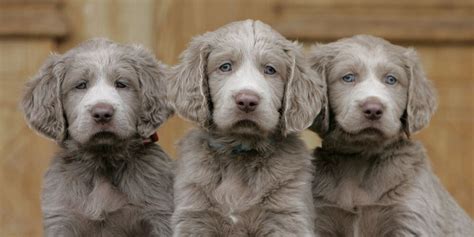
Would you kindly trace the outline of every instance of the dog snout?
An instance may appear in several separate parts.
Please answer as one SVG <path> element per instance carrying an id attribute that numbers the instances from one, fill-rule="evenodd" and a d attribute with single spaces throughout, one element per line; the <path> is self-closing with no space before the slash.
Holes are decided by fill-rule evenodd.
<path id="1" fill-rule="evenodd" d="M 243 90 L 236 94 L 235 98 L 235 102 L 238 108 L 246 113 L 248 113 L 254 111 L 257 107 L 260 101 L 260 99 L 258 95 L 254 92 L 249 90 Z"/>
<path id="2" fill-rule="evenodd" d="M 382 117 L 383 113 L 383 104 L 376 98 L 370 98 L 366 100 L 360 105 L 363 113 L 366 118 L 370 120 L 378 120 Z"/>
<path id="3" fill-rule="evenodd" d="M 109 122 L 112 118 L 114 113 L 114 109 L 112 105 L 105 103 L 99 103 L 95 105 L 94 105 L 91 110 L 91 115 L 96 122 L 99 123 L 105 123 Z"/>

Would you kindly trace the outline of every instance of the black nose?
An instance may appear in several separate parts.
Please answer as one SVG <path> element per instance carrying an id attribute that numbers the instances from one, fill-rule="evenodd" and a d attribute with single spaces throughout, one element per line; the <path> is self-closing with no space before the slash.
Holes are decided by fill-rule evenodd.
<path id="1" fill-rule="evenodd" d="M 260 98 L 259 97 L 256 93 L 248 90 L 242 90 L 234 97 L 236 105 L 240 110 L 245 112 L 248 113 L 254 111 L 257 107 L 259 103 Z"/>
<path id="2" fill-rule="evenodd" d="M 370 120 L 378 120 L 382 117 L 383 113 L 383 105 L 378 99 L 374 98 L 371 98 L 366 100 L 361 104 L 362 112 L 363 112 L 365 117 Z"/>
<path id="3" fill-rule="evenodd" d="M 112 105 L 104 103 L 99 103 L 95 105 L 94 105 L 91 110 L 91 114 L 94 120 L 98 123 L 105 123 L 109 122 L 112 118 L 114 113 L 114 109 Z"/>

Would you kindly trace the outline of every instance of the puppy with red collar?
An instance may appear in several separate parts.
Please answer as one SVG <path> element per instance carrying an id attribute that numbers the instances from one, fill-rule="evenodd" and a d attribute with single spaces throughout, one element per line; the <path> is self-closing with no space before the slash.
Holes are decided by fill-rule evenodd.
<path id="1" fill-rule="evenodd" d="M 86 42 L 62 55 L 52 55 L 44 64 L 37 75 L 27 84 L 22 106 L 29 125 L 38 132 L 56 141 L 60 148 L 53 159 L 44 179 L 42 198 L 43 223 L 45 236 L 171 236 L 171 231 L 169 223 L 173 208 L 171 160 L 155 142 L 158 138 L 155 131 L 168 117 L 173 111 L 166 100 L 164 79 L 166 68 L 155 60 L 149 52 L 138 46 L 117 44 L 103 39 L 94 39 Z"/>

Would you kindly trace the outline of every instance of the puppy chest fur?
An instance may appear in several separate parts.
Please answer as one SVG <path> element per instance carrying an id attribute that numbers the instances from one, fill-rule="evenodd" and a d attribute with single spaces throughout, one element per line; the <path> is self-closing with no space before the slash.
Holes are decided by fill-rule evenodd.
<path id="1" fill-rule="evenodd" d="M 411 210 L 404 200 L 409 199 L 419 194 L 415 188 L 420 185 L 413 177 L 423 177 L 428 173 L 427 166 L 422 148 L 417 144 L 402 142 L 391 149 L 386 149 L 387 154 L 367 155 L 362 154 L 348 155 L 343 155 L 336 152 L 329 152 L 320 148 L 315 151 L 315 165 L 318 178 L 314 180 L 313 190 L 315 198 L 316 220 L 318 228 L 323 229 L 333 236 L 337 233 L 344 234 L 348 236 L 385 236 L 381 233 L 390 233 L 389 229 L 397 225 L 398 217 L 405 215 L 420 215 L 415 210 Z M 389 170 L 385 167 L 395 166 L 399 169 Z M 375 225 L 373 221 L 379 221 L 380 225 Z M 328 220 L 342 220 L 339 222 L 332 222 Z M 381 219 L 385 224 L 380 223 Z M 429 223 L 419 223 L 425 225 Z M 423 205 L 431 205 L 427 203 Z"/>
<path id="2" fill-rule="evenodd" d="M 61 154 L 54 159 L 45 177 L 45 182 L 42 197 L 42 204 L 46 233 L 51 235 L 75 233 L 86 236 L 127 236 L 134 235 L 139 236 L 170 235 L 169 220 L 173 210 L 172 199 L 172 177 L 170 163 L 167 157 L 157 158 L 152 155 L 155 151 L 163 155 L 162 151 L 158 148 L 154 147 L 143 155 L 143 151 L 136 154 L 133 161 L 129 160 L 115 161 L 114 170 L 104 169 L 105 165 L 97 161 L 103 158 L 97 157 L 89 157 L 82 155 L 65 156 Z"/>
<path id="3" fill-rule="evenodd" d="M 219 220 L 220 226 L 216 226 L 214 233 L 220 236 L 237 236 L 242 231 L 260 236 L 270 231 L 268 223 L 276 224 L 281 221 L 294 228 L 298 228 L 297 233 L 310 234 L 304 230 L 312 219 L 311 183 L 312 175 L 311 155 L 305 154 L 304 149 L 295 149 L 295 147 L 305 147 L 295 136 L 282 143 L 275 144 L 274 153 L 250 155 L 237 155 L 229 153 L 223 154 L 209 146 L 209 135 L 202 131 L 195 131 L 180 143 L 181 151 L 181 157 L 178 161 L 175 186 L 175 198 L 176 208 L 173 220 L 177 226 L 185 224 L 190 225 L 190 220 L 180 219 L 204 213 L 212 213 L 211 220 Z M 197 224 L 198 220 L 195 220 L 193 228 L 200 229 L 205 228 Z M 283 151 L 294 149 L 301 152 L 289 153 Z"/>
<path id="4" fill-rule="evenodd" d="M 83 214 L 88 218 L 92 220 L 99 220 L 104 219 L 107 214 L 111 213 L 120 209 L 124 207 L 128 202 L 126 195 L 118 190 L 111 182 L 102 177 L 98 177 L 93 183 L 94 183 L 93 189 L 85 199 L 83 208 L 81 209 L 85 212 Z"/>

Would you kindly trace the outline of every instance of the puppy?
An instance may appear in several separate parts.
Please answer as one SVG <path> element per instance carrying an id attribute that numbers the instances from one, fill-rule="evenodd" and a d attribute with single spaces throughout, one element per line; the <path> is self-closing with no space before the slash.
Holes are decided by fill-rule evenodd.
<path id="1" fill-rule="evenodd" d="M 311 51 L 309 60 L 312 67 L 325 78 L 328 86 L 327 94 L 328 100 L 321 113 L 311 128 L 323 138 L 322 146 L 314 151 L 315 176 L 313 190 L 316 213 L 315 225 L 316 233 L 322 236 L 432 236 L 474 236 L 474 230 L 472 221 L 442 186 L 432 171 L 423 146 L 419 143 L 410 139 L 410 135 L 420 130 L 427 125 L 436 107 L 435 91 L 423 72 L 420 62 L 414 50 L 393 45 L 382 39 L 370 36 L 361 35 L 324 45 L 316 45 Z"/>
<path id="2" fill-rule="evenodd" d="M 311 156 L 296 133 L 310 126 L 321 105 L 320 100 L 323 94 L 324 85 L 306 63 L 298 45 L 287 40 L 267 25 L 259 21 L 248 20 L 232 23 L 194 38 L 182 56 L 180 64 L 173 68 L 169 94 L 178 114 L 201 127 L 190 132 L 178 145 L 180 159 L 178 160 L 175 183 L 175 211 L 172 218 L 174 236 L 313 236 L 313 207 L 311 193 L 312 169 Z"/>
<path id="3" fill-rule="evenodd" d="M 166 99 L 166 86 L 163 79 L 166 68 L 157 62 L 152 55 L 141 47 L 128 45 L 120 45 L 104 39 L 94 39 L 86 42 L 62 55 L 51 55 L 34 78 L 27 85 L 22 105 L 28 124 L 35 130 L 58 143 L 61 149 L 55 156 L 44 178 L 42 197 L 42 206 L 45 236 L 171 236 L 170 219 L 173 209 L 171 161 L 161 148 L 154 142 L 156 135 L 155 130 L 172 113 L 172 109 Z"/>

